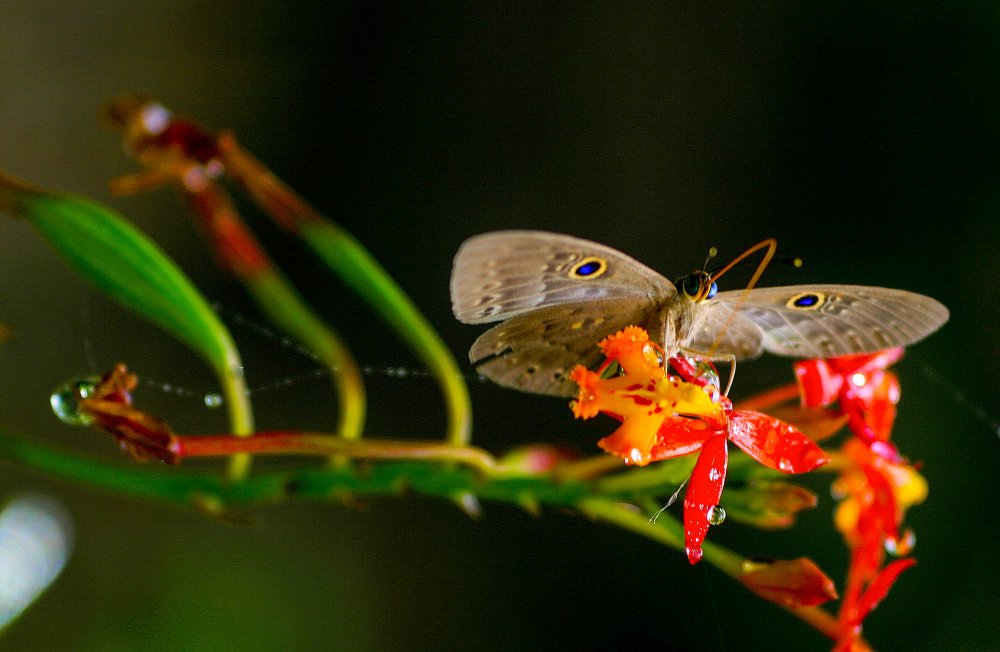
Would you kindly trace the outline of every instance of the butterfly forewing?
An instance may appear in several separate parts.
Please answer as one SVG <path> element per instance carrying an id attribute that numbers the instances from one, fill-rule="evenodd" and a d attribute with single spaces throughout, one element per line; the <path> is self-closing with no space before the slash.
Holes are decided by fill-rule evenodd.
<path id="1" fill-rule="evenodd" d="M 461 246 L 455 258 L 450 288 L 454 315 L 461 321 L 467 323 L 483 323 L 501 320 L 545 306 L 591 301 L 612 297 L 659 298 L 664 300 L 677 292 L 669 280 L 628 256 L 609 247 L 585 240 L 564 235 L 533 231 L 503 231 L 474 236 Z"/>
<path id="2" fill-rule="evenodd" d="M 948 318 L 948 310 L 934 299 L 906 291 L 876 287 L 844 285 L 800 285 L 792 286 L 754 289 L 745 295 L 740 291 L 720 293 L 715 300 L 720 306 L 737 310 L 758 325 L 763 333 L 763 350 L 779 355 L 802 358 L 821 358 L 871 352 L 882 349 L 913 344 L 938 329 Z"/>

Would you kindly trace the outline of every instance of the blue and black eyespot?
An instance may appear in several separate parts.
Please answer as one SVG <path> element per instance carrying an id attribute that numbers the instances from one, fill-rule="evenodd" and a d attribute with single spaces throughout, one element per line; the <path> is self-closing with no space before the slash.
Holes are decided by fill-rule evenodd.
<path id="1" fill-rule="evenodd" d="M 797 294 L 791 297 L 786 303 L 786 307 L 793 309 L 804 310 L 815 310 L 819 308 L 824 304 L 826 296 L 825 293 L 808 291 Z"/>
<path id="2" fill-rule="evenodd" d="M 607 260 L 596 257 L 585 257 L 571 268 L 568 274 L 571 278 L 582 279 L 590 279 L 598 277 L 607 271 Z"/>

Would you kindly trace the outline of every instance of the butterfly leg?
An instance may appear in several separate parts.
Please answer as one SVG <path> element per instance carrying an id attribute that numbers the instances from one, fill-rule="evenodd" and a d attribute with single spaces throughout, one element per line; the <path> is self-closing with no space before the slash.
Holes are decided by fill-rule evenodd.
<path id="1" fill-rule="evenodd" d="M 722 395 L 728 397 L 728 396 L 735 378 L 736 366 L 736 358 L 734 354 L 729 354 L 725 360 L 730 366 L 729 376 L 726 387 Z"/>

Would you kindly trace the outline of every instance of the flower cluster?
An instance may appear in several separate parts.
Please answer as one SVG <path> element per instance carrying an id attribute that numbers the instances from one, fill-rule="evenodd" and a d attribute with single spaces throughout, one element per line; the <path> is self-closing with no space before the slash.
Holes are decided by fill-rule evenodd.
<path id="1" fill-rule="evenodd" d="M 899 359 L 904 351 L 897 348 L 866 355 L 797 362 L 795 368 L 803 405 L 807 407 L 828 407 L 836 403 L 835 411 L 845 416 L 855 438 L 846 442 L 841 451 L 841 472 L 831 491 L 842 499 L 835 514 L 835 523 L 851 551 L 851 561 L 839 615 L 839 637 L 837 650 L 865 649 L 861 636 L 862 621 L 885 596 L 902 571 L 917 563 L 914 559 L 905 557 L 913 547 L 915 538 L 912 530 L 902 530 L 907 508 L 923 501 L 927 494 L 927 482 L 890 441 L 900 391 L 898 379 L 887 367 Z M 885 565 L 886 551 L 902 558 Z"/>
<path id="2" fill-rule="evenodd" d="M 607 362 L 596 372 L 578 365 L 569 376 L 580 386 L 579 396 L 572 406 L 577 418 L 590 418 L 602 412 L 623 422 L 615 433 L 599 442 L 601 448 L 631 464 L 642 465 L 700 451 L 684 497 L 684 521 L 686 553 L 691 564 L 697 563 L 703 555 L 702 544 L 710 525 L 720 523 L 725 514 L 719 506 L 728 464 L 728 443 L 732 442 L 761 464 L 786 473 L 807 473 L 830 460 L 818 446 L 793 426 L 760 412 L 733 409 L 733 404 L 683 360 L 673 364 L 686 377 L 675 377 L 667 374 L 646 331 L 634 326 L 608 337 L 599 344 Z M 601 378 L 612 363 L 619 365 L 623 375 Z"/>
<path id="3" fill-rule="evenodd" d="M 851 563 L 835 627 L 828 628 L 838 650 L 863 650 L 868 647 L 860 633 L 863 620 L 885 596 L 902 571 L 917 562 L 907 556 L 915 541 L 912 531 L 902 528 L 906 510 L 926 498 L 926 481 L 889 440 L 900 394 L 898 378 L 886 368 L 902 356 L 902 349 L 795 363 L 796 386 L 774 390 L 746 403 L 758 409 L 770 409 L 774 404 L 797 396 L 800 404 L 770 410 L 796 425 L 756 410 L 738 409 L 718 391 L 717 380 L 684 357 L 667 361 L 677 375 L 670 375 L 660 353 L 642 328 L 630 327 L 598 343 L 607 361 L 595 372 L 579 366 L 569 376 L 581 387 L 572 407 L 577 418 L 589 418 L 604 412 L 622 423 L 614 433 L 598 442 L 602 449 L 636 466 L 693 453 L 698 454 L 685 494 L 683 515 L 686 552 L 691 564 L 703 558 L 702 544 L 710 525 L 719 523 L 726 515 L 719 505 L 728 466 L 728 443 L 734 443 L 758 463 L 785 473 L 809 472 L 832 460 L 839 474 L 831 490 L 840 501 L 834 519 L 851 552 Z M 831 581 L 807 558 L 781 562 L 746 562 L 740 580 L 756 594 L 788 607 L 809 607 L 837 597 Z M 753 487 L 736 501 L 751 515 L 743 520 L 765 527 L 789 526 L 792 516 L 754 504 L 776 500 L 791 505 L 790 512 L 812 505 L 810 492 L 786 483 L 772 482 Z M 827 438 L 846 424 L 854 435 L 837 453 L 828 456 L 803 430 L 816 439 Z M 886 552 L 903 558 L 886 564 Z"/>

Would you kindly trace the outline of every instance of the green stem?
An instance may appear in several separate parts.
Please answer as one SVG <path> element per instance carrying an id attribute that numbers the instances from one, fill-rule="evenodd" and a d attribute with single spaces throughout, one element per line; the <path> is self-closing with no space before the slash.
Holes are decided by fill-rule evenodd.
<path id="1" fill-rule="evenodd" d="M 254 422 L 249 399 L 249 395 L 242 364 L 238 357 L 230 360 L 228 365 L 216 369 L 223 392 L 233 434 L 239 437 L 249 437 L 254 431 Z M 228 464 L 228 478 L 235 483 L 241 481 L 248 475 L 251 463 L 251 455 L 244 453 L 233 455 Z"/>
<path id="2" fill-rule="evenodd" d="M 684 533 L 682 524 L 670 514 L 663 511 L 652 523 L 646 512 L 650 510 L 648 505 L 642 512 L 633 507 L 604 497 L 592 497 L 580 501 L 577 506 L 582 513 L 594 520 L 604 522 L 638 534 L 683 552 L 684 548 Z M 720 545 L 705 540 L 702 545 L 704 560 L 738 582 L 743 572 L 744 557 Z M 829 638 L 837 641 L 838 627 L 836 618 L 826 611 L 818 607 L 791 607 L 779 604 L 787 611 Z M 653 514 L 659 510 L 652 509 Z"/>
<path id="3" fill-rule="evenodd" d="M 304 240 L 330 268 L 334 269 L 343 280 L 369 302 L 412 348 L 438 380 L 446 400 L 449 425 L 446 439 L 456 445 L 466 444 L 470 441 L 471 421 L 471 404 L 463 377 L 452 355 L 424 316 L 391 277 L 361 244 L 345 231 L 326 221 L 309 220 L 299 224 L 299 232 Z"/>
<path id="4" fill-rule="evenodd" d="M 483 449 L 435 442 L 345 439 L 315 432 L 295 431 L 270 431 L 257 433 L 247 438 L 236 438 L 225 435 L 187 436 L 177 436 L 172 450 L 178 458 L 208 456 L 228 456 L 241 453 L 254 454 L 291 454 L 344 456 L 357 459 L 388 460 L 421 460 L 450 462 L 465 465 L 485 474 L 496 473 L 502 471 L 495 458 Z"/>
<path id="5" fill-rule="evenodd" d="M 684 551 L 684 539 L 683 528 L 671 514 L 663 513 L 654 522 L 643 512 L 633 507 L 602 497 L 586 498 L 577 504 L 578 509 L 585 515 L 594 520 L 605 522 L 636 533 L 680 551 Z"/>
<path id="6" fill-rule="evenodd" d="M 217 140 L 228 175 L 250 195 L 258 205 L 282 227 L 299 236 L 327 266 L 376 310 L 397 332 L 437 378 L 445 398 L 448 416 L 447 440 L 454 445 L 469 444 L 471 428 L 471 406 L 466 385 L 452 354 L 420 311 L 395 281 L 361 243 L 350 234 L 299 196 L 253 156 L 239 145 L 232 133 L 224 133 Z"/>
<path id="7" fill-rule="evenodd" d="M 113 464 L 83 457 L 0 430 L 0 457 L 61 479 L 79 482 L 108 491 L 217 511 L 236 505 L 252 506 L 298 498 L 325 500 L 346 495 L 399 495 L 415 493 L 453 501 L 455 496 L 468 494 L 486 500 L 510 503 L 534 510 L 540 505 L 576 509 L 589 518 L 623 528 L 682 552 L 684 548 L 683 526 L 671 515 L 663 512 L 653 524 L 646 513 L 624 504 L 627 495 L 599 494 L 594 482 L 555 479 L 552 475 L 523 475 L 501 472 L 492 456 L 481 449 L 454 447 L 445 444 L 339 439 L 309 433 L 304 441 L 324 455 L 332 452 L 370 459 L 398 459 L 397 455 L 407 457 L 409 461 L 387 461 L 374 465 L 345 465 L 329 468 L 257 473 L 234 485 L 215 474 L 181 472 L 175 469 L 152 469 Z M 736 580 L 742 572 L 743 557 L 719 545 L 705 541 L 703 559 Z M 821 608 L 785 608 L 791 613 L 830 638 L 837 639 L 837 620 Z M 246 445 L 256 438 L 208 437 L 185 437 L 184 441 L 205 439 L 203 453 L 225 440 Z M 286 433 L 272 433 L 276 441 Z M 668 487 L 650 489 L 654 492 L 666 491 Z"/>
<path id="8" fill-rule="evenodd" d="M 351 439 L 359 438 L 362 433 L 366 409 L 366 399 L 363 381 L 359 370 L 349 350 L 332 329 L 323 322 L 280 273 L 272 268 L 254 275 L 246 280 L 247 287 L 259 305 L 274 323 L 293 335 L 314 353 L 330 372 L 338 396 L 339 420 L 336 432 L 339 436 Z"/>

